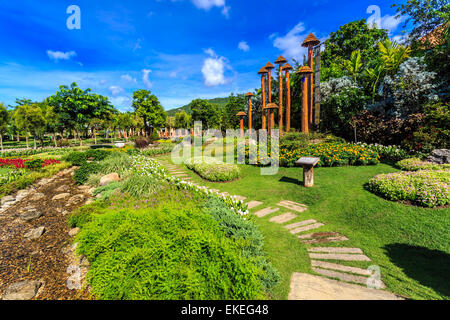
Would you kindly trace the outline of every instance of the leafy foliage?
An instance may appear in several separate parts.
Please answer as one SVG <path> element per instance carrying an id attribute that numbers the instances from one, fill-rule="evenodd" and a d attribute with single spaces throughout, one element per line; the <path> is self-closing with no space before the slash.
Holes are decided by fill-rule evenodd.
<path id="1" fill-rule="evenodd" d="M 186 162 L 186 166 L 197 173 L 203 178 L 210 181 L 221 182 L 234 180 L 240 177 L 241 172 L 239 166 L 234 164 L 230 164 L 224 163 L 216 159 L 212 158 L 203 157 L 198 159 L 194 158 Z"/>

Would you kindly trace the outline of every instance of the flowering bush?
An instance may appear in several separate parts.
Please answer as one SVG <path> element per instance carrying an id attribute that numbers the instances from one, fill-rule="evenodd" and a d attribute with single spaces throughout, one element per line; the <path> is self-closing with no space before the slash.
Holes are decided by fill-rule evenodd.
<path id="1" fill-rule="evenodd" d="M 203 157 L 203 159 L 191 159 L 185 163 L 188 168 L 194 171 L 199 174 L 203 178 L 208 180 L 217 182 L 230 181 L 234 180 L 240 177 L 241 172 L 239 166 L 234 164 L 229 164 L 221 162 L 213 158 Z"/>
<path id="2" fill-rule="evenodd" d="M 43 168 L 50 165 L 60 163 L 60 161 L 53 159 L 40 160 L 40 159 L 33 160 L 15 159 L 4 159 L 0 158 L 0 167 L 13 167 L 17 169 L 29 168 L 32 169 L 39 168 Z"/>
<path id="3" fill-rule="evenodd" d="M 376 152 L 379 154 L 381 162 L 382 161 L 397 161 L 405 159 L 408 155 L 408 153 L 404 150 L 399 147 L 394 145 L 390 146 L 385 146 L 378 144 L 374 144 L 358 143 L 358 145 Z"/>
<path id="4" fill-rule="evenodd" d="M 304 157 L 317 157 L 321 159 L 316 166 L 320 167 L 342 166 L 345 165 L 373 165 L 379 163 L 379 156 L 377 152 L 363 146 L 340 143 L 320 143 L 322 144 L 311 145 L 303 149 L 294 150 L 280 149 L 280 166 L 292 167 L 299 158 Z"/>
<path id="5" fill-rule="evenodd" d="M 227 196 L 211 190 L 206 187 L 197 186 L 190 182 L 186 182 L 179 178 L 170 175 L 168 171 L 155 160 L 141 155 L 132 156 L 132 172 L 133 172 L 139 175 L 146 175 L 153 176 L 162 181 L 166 181 L 174 185 L 181 190 L 188 190 L 192 192 L 204 195 L 212 194 L 222 198 L 231 210 L 240 215 L 244 216 L 248 214 L 248 207 L 242 200 L 238 200 L 233 196 Z"/>
<path id="6" fill-rule="evenodd" d="M 397 166 L 401 169 L 407 171 L 429 170 L 439 170 L 443 169 L 450 168 L 450 164 L 445 164 L 441 165 L 430 162 L 420 160 L 422 159 L 414 158 L 409 158 L 411 159 L 407 159 L 397 162 Z"/>
<path id="7" fill-rule="evenodd" d="M 369 181 L 368 186 L 369 190 L 390 200 L 397 201 L 411 201 L 419 205 L 427 207 L 435 207 L 450 204 L 450 170 L 425 170 L 415 172 L 405 172 L 385 174 L 378 175 Z"/>

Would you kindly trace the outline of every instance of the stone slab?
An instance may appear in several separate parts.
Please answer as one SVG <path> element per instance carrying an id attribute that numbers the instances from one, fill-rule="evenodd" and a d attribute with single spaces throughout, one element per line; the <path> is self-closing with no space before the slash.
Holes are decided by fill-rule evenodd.
<path id="1" fill-rule="evenodd" d="M 309 247 L 308 252 L 312 252 L 319 253 L 319 252 L 324 253 L 344 253 L 359 254 L 363 254 L 363 251 L 359 248 L 352 248 L 332 247 L 313 247 L 315 248 L 310 248 Z"/>
<path id="2" fill-rule="evenodd" d="M 321 223 L 316 223 L 314 224 L 309 225 L 302 227 L 296 228 L 290 231 L 292 233 L 290 234 L 295 234 L 311 230 L 316 229 L 325 225 Z"/>
<path id="3" fill-rule="evenodd" d="M 319 238 L 307 240 L 301 240 L 302 243 L 307 244 L 320 244 L 338 242 L 346 241 L 350 240 L 346 237 L 344 236 L 337 236 L 335 237 L 331 237 Z"/>
<path id="4" fill-rule="evenodd" d="M 309 255 L 311 259 L 332 260 L 353 261 L 372 261 L 366 255 L 360 254 L 347 254 L 327 253 L 324 254 L 320 253 L 309 253 Z"/>
<path id="5" fill-rule="evenodd" d="M 309 239 L 324 238 L 334 236 L 340 236 L 340 234 L 336 232 L 322 232 L 318 233 L 311 233 L 298 236 L 299 239 Z"/>
<path id="6" fill-rule="evenodd" d="M 251 201 L 247 203 L 248 207 L 248 209 L 252 209 L 263 204 L 263 202 L 255 201 Z"/>
<path id="7" fill-rule="evenodd" d="M 303 212 L 307 210 L 307 206 L 303 204 L 302 204 L 287 200 L 283 200 L 276 205 L 280 206 L 285 207 L 285 208 L 299 212 Z"/>
<path id="8" fill-rule="evenodd" d="M 369 276 L 372 274 L 370 270 L 360 268 L 342 265 L 323 261 L 313 260 L 312 259 L 311 264 L 314 267 L 319 267 L 325 269 L 329 269 L 346 272 L 360 275 Z"/>
<path id="9" fill-rule="evenodd" d="M 28 240 L 32 240 L 37 239 L 42 236 L 45 231 L 45 227 L 42 226 L 31 230 L 25 234 L 24 233 L 24 238 Z"/>
<path id="10" fill-rule="evenodd" d="M 301 273 L 293 273 L 290 284 L 289 300 L 403 300 L 403 299 L 389 292 L 382 290 L 377 290 L 371 289 L 358 285 L 346 283 L 326 278 L 319 276 Z"/>
<path id="11" fill-rule="evenodd" d="M 245 201 L 247 198 L 243 196 L 237 195 L 233 196 L 239 201 L 242 200 L 240 201 Z"/>
<path id="12" fill-rule="evenodd" d="M 255 211 L 255 215 L 256 215 L 261 218 L 270 214 L 276 212 L 280 210 L 279 208 L 274 208 L 270 207 L 263 209 L 256 212 Z"/>
<path id="13" fill-rule="evenodd" d="M 311 224 L 317 223 L 317 221 L 313 219 L 309 219 L 311 220 L 307 220 L 299 222 L 284 226 L 284 228 L 288 229 L 288 230 L 303 226 Z"/>
<path id="14" fill-rule="evenodd" d="M 356 283 L 364 285 L 367 285 L 368 277 L 361 276 L 344 273 L 336 271 L 328 270 L 320 268 L 317 268 L 313 267 L 312 269 L 316 272 L 324 276 L 338 279 L 342 281 Z M 380 282 L 381 287 L 380 285 L 379 289 L 384 289 L 385 287 L 384 283 Z"/>
<path id="15" fill-rule="evenodd" d="M 298 216 L 297 215 L 289 212 L 272 218 L 268 221 L 280 224 L 290 221 L 293 219 L 294 219 Z"/>

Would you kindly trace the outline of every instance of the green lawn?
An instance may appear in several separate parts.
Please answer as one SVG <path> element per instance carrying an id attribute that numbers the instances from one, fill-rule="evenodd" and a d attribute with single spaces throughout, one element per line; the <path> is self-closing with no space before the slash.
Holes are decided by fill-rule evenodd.
<path id="1" fill-rule="evenodd" d="M 381 267 L 382 278 L 389 290 L 397 294 L 415 299 L 450 299 L 450 209 L 432 209 L 420 208 L 387 201 L 365 190 L 363 185 L 377 174 L 397 171 L 393 167 L 383 164 L 375 166 L 359 167 L 315 168 L 315 187 L 308 189 L 302 187 L 299 181 L 302 173 L 300 168 L 281 168 L 276 176 L 260 176 L 260 168 L 252 166 L 241 166 L 243 173 L 241 180 L 228 183 L 213 183 L 202 180 L 199 176 L 186 169 L 194 180 L 204 185 L 234 194 L 245 196 L 250 200 L 264 201 L 264 207 L 276 205 L 281 199 L 290 200 L 306 204 L 309 208 L 306 212 L 299 214 L 298 221 L 312 218 L 325 224 L 319 231 L 336 231 L 348 237 L 351 241 L 326 246 L 353 246 L 361 248 L 373 261 L 369 263 L 349 262 L 345 264 L 363 267 L 374 265 Z M 283 276 L 283 281 L 273 294 L 275 299 L 286 299 L 289 291 L 289 281 L 293 271 L 313 273 L 307 253 L 307 247 L 282 227 L 268 221 L 273 216 L 290 210 L 282 209 L 280 211 L 256 221 L 266 237 L 265 244 L 270 260 Z"/>

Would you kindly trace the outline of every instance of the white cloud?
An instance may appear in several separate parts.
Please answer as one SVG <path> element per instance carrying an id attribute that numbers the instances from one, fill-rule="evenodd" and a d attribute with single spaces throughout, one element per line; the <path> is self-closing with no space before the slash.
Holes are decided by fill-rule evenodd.
<path id="1" fill-rule="evenodd" d="M 126 75 L 122 75 L 121 78 L 124 81 L 132 83 L 137 83 L 137 82 L 136 78 L 131 77 L 129 74 L 124 74 Z"/>
<path id="2" fill-rule="evenodd" d="M 204 63 L 202 68 L 202 72 L 204 79 L 204 84 L 209 87 L 217 86 L 226 84 L 228 81 L 225 76 L 225 70 L 231 68 L 227 64 L 227 59 L 224 57 L 220 57 L 211 49 L 204 50 L 210 57 L 204 60 Z"/>
<path id="3" fill-rule="evenodd" d="M 202 9 L 207 11 L 211 9 L 213 7 L 219 7 L 219 8 L 223 7 L 222 12 L 223 15 L 228 18 L 231 8 L 230 6 L 226 6 L 226 0 L 191 0 L 191 1 L 197 8 Z"/>
<path id="4" fill-rule="evenodd" d="M 275 47 L 281 50 L 286 58 L 293 58 L 299 60 L 307 53 L 307 49 L 301 46 L 302 42 L 306 38 L 307 34 L 302 32 L 306 30 L 303 23 L 301 21 L 291 30 L 284 36 L 279 36 L 276 34 L 272 34 L 269 38 L 273 39 L 273 43 Z"/>
<path id="5" fill-rule="evenodd" d="M 119 96 L 115 97 L 112 97 L 110 100 L 113 105 L 125 111 L 129 110 L 131 107 L 132 100 L 130 97 L 126 96 Z"/>
<path id="6" fill-rule="evenodd" d="M 143 73 L 142 80 L 147 88 L 148 89 L 150 89 L 151 88 L 153 84 L 151 83 L 149 79 L 149 75 L 152 71 L 148 69 L 143 69 L 142 72 Z"/>
<path id="7" fill-rule="evenodd" d="M 225 6 L 225 0 L 191 0 L 191 1 L 196 7 L 201 9 L 208 10 L 212 8 L 214 6 L 221 7 Z"/>
<path id="8" fill-rule="evenodd" d="M 243 51 L 246 52 L 248 52 L 250 49 L 249 45 L 246 43 L 248 42 L 242 41 L 238 44 L 238 48 Z"/>
<path id="9" fill-rule="evenodd" d="M 124 89 L 122 87 L 118 86 L 110 86 L 109 89 L 110 90 L 112 95 L 115 97 L 119 95 L 124 93 Z"/>
<path id="10" fill-rule="evenodd" d="M 77 55 L 75 51 L 64 52 L 58 51 L 47 50 L 47 54 L 50 59 L 56 61 L 54 62 L 58 62 L 60 60 L 69 60 Z"/>

